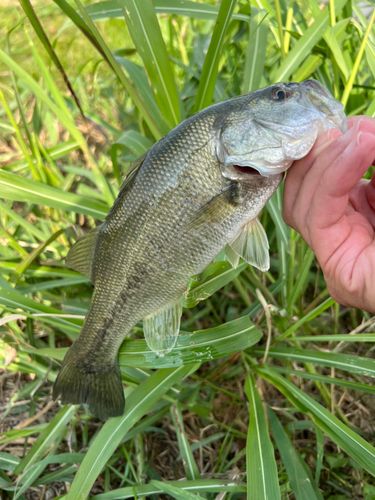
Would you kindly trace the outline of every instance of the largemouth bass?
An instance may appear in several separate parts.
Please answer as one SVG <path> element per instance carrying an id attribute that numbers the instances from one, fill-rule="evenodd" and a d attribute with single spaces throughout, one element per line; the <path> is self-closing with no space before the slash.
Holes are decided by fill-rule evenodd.
<path id="1" fill-rule="evenodd" d="M 107 217 L 97 228 L 77 241 L 68 254 L 66 265 L 88 276 L 94 285 L 92 301 L 80 334 L 65 356 L 53 392 L 54 399 L 61 397 L 62 403 L 86 403 L 90 412 L 102 420 L 122 414 L 124 409 L 124 396 L 117 356 L 122 341 L 136 323 L 143 319 L 145 337 L 150 348 L 162 355 L 173 348 L 179 331 L 182 296 L 187 289 L 189 277 L 202 272 L 225 246 L 229 262 L 236 266 L 240 257 L 263 271 L 269 268 L 268 240 L 257 216 L 281 182 L 285 170 L 296 160 L 308 154 L 319 134 L 330 128 L 346 129 L 346 119 L 342 107 L 318 81 L 308 80 L 301 83 L 280 83 L 212 106 L 188 118 L 157 143 L 133 164 Z"/>

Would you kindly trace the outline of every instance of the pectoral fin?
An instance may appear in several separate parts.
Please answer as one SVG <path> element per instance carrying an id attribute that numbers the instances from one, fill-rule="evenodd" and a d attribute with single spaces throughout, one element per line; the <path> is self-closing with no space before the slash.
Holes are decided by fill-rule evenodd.
<path id="1" fill-rule="evenodd" d="M 224 190 L 219 194 L 211 199 L 197 211 L 191 220 L 187 224 L 184 229 L 186 231 L 191 231 L 196 230 L 206 224 L 211 224 L 220 221 L 230 213 L 238 204 L 243 203 L 239 191 L 239 187 L 238 183 L 232 183 Z"/>
<path id="2" fill-rule="evenodd" d="M 234 269 L 236 269 L 238 265 L 240 257 L 239 256 L 232 248 L 228 243 L 225 248 L 225 253 L 228 260 Z"/>
<path id="3" fill-rule="evenodd" d="M 155 353 L 161 357 L 170 352 L 173 348 L 176 342 L 180 327 L 180 320 L 182 312 L 182 307 L 180 302 L 179 302 L 152 315 L 150 315 L 144 318 L 143 323 L 144 334 L 147 344 Z"/>
<path id="4" fill-rule="evenodd" d="M 80 238 L 73 246 L 68 253 L 65 261 L 67 266 L 72 269 L 76 271 L 85 275 L 93 282 L 91 270 L 94 251 L 96 245 L 97 235 L 100 226 L 99 226 L 86 235 Z"/>
<path id="5" fill-rule="evenodd" d="M 244 226 L 240 234 L 230 245 L 231 249 L 239 256 L 243 258 L 247 262 L 262 271 L 266 271 L 270 268 L 269 250 L 269 246 L 266 233 L 263 227 L 257 218 L 251 221 Z M 234 256 L 229 257 L 227 252 L 228 261 L 235 267 L 232 262 Z"/>

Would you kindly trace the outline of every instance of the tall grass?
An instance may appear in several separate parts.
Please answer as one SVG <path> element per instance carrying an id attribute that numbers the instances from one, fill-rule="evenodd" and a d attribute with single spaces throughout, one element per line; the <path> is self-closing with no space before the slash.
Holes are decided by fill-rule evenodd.
<path id="1" fill-rule="evenodd" d="M 208 105 L 281 80 L 301 81 L 311 77 L 321 81 L 346 107 L 347 114 L 375 114 L 375 60 L 374 7 L 354 0 L 332 0 L 325 6 L 312 1 L 231 0 L 195 2 L 184 0 L 53 1 L 49 3 L 20 0 L 20 7 L 6 2 L 0 24 L 4 42 L 0 51 L 0 188 L 0 318 L 2 373 L 0 460 L 0 485 L 4 498 L 116 499 L 129 498 L 223 499 L 247 498 L 253 500 L 375 498 L 375 461 L 373 409 L 375 390 L 371 381 L 375 376 L 373 318 L 363 312 L 339 306 L 329 296 L 314 255 L 298 234 L 288 228 L 281 219 L 282 191 L 276 192 L 261 216 L 271 245 L 271 270 L 264 275 L 242 262 L 235 271 L 220 255 L 201 276 L 194 279 L 185 300 L 181 334 L 174 351 L 160 360 L 147 348 L 140 323 L 121 347 L 119 358 L 127 401 L 125 414 L 102 424 L 78 407 L 64 407 L 50 402 L 51 387 L 66 349 L 78 335 L 92 293 L 87 278 L 66 268 L 63 260 L 73 241 L 103 219 L 117 195 L 123 173 L 137 157 L 186 117 Z"/>

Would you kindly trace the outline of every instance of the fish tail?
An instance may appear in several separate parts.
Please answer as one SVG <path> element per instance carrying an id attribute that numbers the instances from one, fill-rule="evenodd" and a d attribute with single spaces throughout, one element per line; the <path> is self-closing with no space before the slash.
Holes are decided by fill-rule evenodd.
<path id="1" fill-rule="evenodd" d="M 67 353 L 64 359 L 53 389 L 53 400 L 57 400 L 60 396 L 62 404 L 86 404 L 91 414 L 101 420 L 105 420 L 111 417 L 119 416 L 123 414 L 124 410 L 125 401 L 119 366 L 116 359 L 112 366 L 99 366 L 82 361 L 82 358 L 76 355 L 76 349 L 72 346 Z"/>

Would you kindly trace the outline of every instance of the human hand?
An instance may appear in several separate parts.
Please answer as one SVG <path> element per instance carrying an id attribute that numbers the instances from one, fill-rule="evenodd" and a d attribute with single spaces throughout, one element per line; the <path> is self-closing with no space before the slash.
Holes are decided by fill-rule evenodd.
<path id="1" fill-rule="evenodd" d="M 375 119 L 364 116 L 348 118 L 348 131 L 344 135 L 338 130 L 332 129 L 325 133 L 318 139 L 310 153 L 301 160 L 295 161 L 287 173 L 284 189 L 283 217 L 286 223 L 299 232 L 314 252 L 323 271 L 329 293 L 339 303 L 375 313 L 375 172 L 370 181 L 361 178 L 372 164 L 375 157 Z"/>

